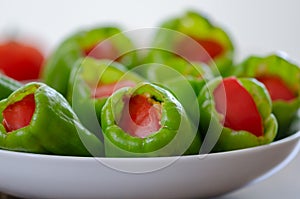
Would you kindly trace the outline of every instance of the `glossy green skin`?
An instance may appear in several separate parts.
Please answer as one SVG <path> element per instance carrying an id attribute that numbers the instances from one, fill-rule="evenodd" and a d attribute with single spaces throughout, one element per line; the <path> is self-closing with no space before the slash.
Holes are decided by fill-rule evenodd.
<path id="1" fill-rule="evenodd" d="M 69 77 L 72 69 L 77 60 L 85 57 L 83 50 L 90 47 L 95 45 L 104 40 L 109 39 L 109 40 L 119 52 L 120 56 L 122 56 L 119 61 L 123 64 L 127 66 L 135 65 L 137 58 L 136 53 L 132 52 L 134 50 L 134 46 L 130 40 L 122 33 L 120 29 L 113 27 L 100 27 L 98 28 L 81 31 L 74 34 L 67 38 L 61 43 L 48 60 L 44 67 L 44 70 L 42 76 L 42 80 L 47 84 L 65 96 L 67 95 L 68 83 Z M 126 56 L 122 55 L 126 54 Z"/>
<path id="2" fill-rule="evenodd" d="M 101 132 L 100 123 L 101 125 L 101 110 L 107 99 L 107 97 L 99 98 L 94 98 L 91 96 L 93 92 L 91 86 L 96 88 L 99 82 L 106 84 L 115 83 L 121 80 L 129 80 L 133 82 L 138 83 L 144 80 L 143 78 L 134 73 L 129 71 L 122 65 L 118 63 L 114 62 L 110 60 L 99 60 L 92 58 L 87 58 L 83 59 L 79 59 L 73 68 L 70 76 L 68 92 L 67 98 L 73 109 L 79 118 L 83 125 L 91 131 L 97 133 Z"/>
<path id="3" fill-rule="evenodd" d="M 170 92 L 156 85 L 147 83 L 142 83 L 133 88 L 124 88 L 117 91 L 110 97 L 109 97 L 102 110 L 101 118 L 103 131 L 104 135 L 105 151 L 106 156 L 111 157 L 144 157 L 169 156 L 186 154 L 197 154 L 200 148 L 201 142 L 200 138 L 197 133 L 195 128 L 193 127 L 179 102 L 174 97 Z M 150 94 L 152 98 L 161 103 L 162 108 L 161 127 L 158 131 L 144 138 L 134 137 L 123 131 L 116 122 L 120 116 L 124 106 L 123 99 L 124 96 L 129 96 L 139 94 L 143 94 L 145 93 Z"/>
<path id="4" fill-rule="evenodd" d="M 8 97 L 11 93 L 21 87 L 22 85 L 21 83 L 0 73 L 0 100 L 1 100 Z"/>
<path id="5" fill-rule="evenodd" d="M 25 152 L 62 155 L 77 156 L 103 156 L 103 145 L 97 137 L 82 126 L 77 117 L 65 99 L 58 92 L 44 84 L 40 83 L 30 83 L 17 90 L 8 97 L 0 102 L 0 113 L 8 106 L 22 99 L 29 94 L 34 94 L 36 106 L 30 125 L 11 132 L 7 132 L 2 124 L 0 124 L 0 148 L 9 150 Z M 1 113 L 0 119 L 3 120 Z"/>
<path id="6" fill-rule="evenodd" d="M 252 56 L 248 58 L 236 67 L 236 70 L 235 74 L 240 77 L 258 77 L 262 75 L 272 75 L 280 77 L 286 84 L 290 88 L 295 92 L 296 98 L 290 101 L 278 100 L 272 102 L 273 106 L 273 113 L 277 119 L 278 123 L 278 133 L 276 139 L 280 139 L 287 136 L 290 132 L 289 133 L 289 129 L 293 120 L 295 120 L 297 112 L 300 107 L 300 68 L 294 64 L 283 58 L 278 55 L 271 55 L 266 57 L 262 57 Z"/>
<path id="7" fill-rule="evenodd" d="M 187 11 L 183 16 L 171 19 L 166 21 L 162 24 L 157 32 L 148 55 L 145 60 L 145 62 L 163 63 L 162 61 L 174 60 L 174 62 L 179 61 L 183 58 L 180 58 L 174 54 L 174 44 L 180 39 L 186 38 L 190 36 L 195 38 L 202 39 L 213 39 L 221 44 L 224 48 L 224 52 L 220 55 L 214 58 L 212 62 L 208 63 L 212 70 L 215 75 L 229 76 L 231 74 L 233 61 L 234 49 L 233 44 L 230 38 L 226 32 L 221 28 L 215 25 L 205 17 L 199 13 L 191 11 Z"/>
<path id="8" fill-rule="evenodd" d="M 271 113 L 272 109 L 272 105 L 269 94 L 263 84 L 254 79 L 248 78 L 238 78 L 239 81 L 243 86 L 252 96 L 260 114 L 263 120 L 264 131 L 264 135 L 258 137 L 249 132 L 245 131 L 236 131 L 229 128 L 225 127 L 221 124 L 221 119 L 223 116 L 216 111 L 213 96 L 213 92 L 221 82 L 223 80 L 221 78 L 217 78 L 210 81 L 207 86 L 203 88 L 198 97 L 199 102 L 200 106 L 200 131 L 202 135 L 203 139 L 213 140 L 211 141 L 216 143 L 213 148 L 213 152 L 227 151 L 246 148 L 251 147 L 267 144 L 273 141 L 276 135 L 277 131 L 277 122 L 275 116 Z"/>

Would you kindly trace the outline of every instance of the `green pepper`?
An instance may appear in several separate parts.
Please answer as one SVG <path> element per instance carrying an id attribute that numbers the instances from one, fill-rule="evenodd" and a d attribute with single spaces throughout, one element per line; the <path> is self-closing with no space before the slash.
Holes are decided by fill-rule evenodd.
<path id="1" fill-rule="evenodd" d="M 72 70 L 70 77 L 68 93 L 68 100 L 73 108 L 73 109 L 80 119 L 84 126 L 93 132 L 101 132 L 100 126 L 101 120 L 101 111 L 103 106 L 107 99 L 114 91 L 123 87 L 133 87 L 144 79 L 132 72 L 127 70 L 124 66 L 116 62 L 109 60 L 99 60 L 92 58 L 84 58 L 77 61 Z"/>
<path id="2" fill-rule="evenodd" d="M 257 79 L 264 84 L 270 93 L 273 105 L 273 112 L 276 117 L 278 121 L 278 133 L 276 139 L 280 139 L 286 136 L 291 133 L 290 128 L 292 121 L 295 120 L 297 112 L 300 107 L 300 68 L 295 64 L 288 60 L 282 56 L 278 55 L 268 55 L 270 56 L 262 57 L 252 56 L 246 59 L 236 67 L 236 75 L 240 77 L 253 77 Z"/>
<path id="3" fill-rule="evenodd" d="M 43 81 L 61 93 L 66 96 L 67 92 L 68 82 L 70 73 L 74 64 L 79 58 L 86 57 L 93 57 L 99 59 L 110 59 L 121 63 L 127 66 L 130 66 L 135 64 L 137 57 L 135 51 L 133 53 L 134 47 L 131 41 L 122 33 L 120 29 L 113 27 L 100 27 L 98 28 L 81 31 L 72 35 L 64 40 L 60 45 L 54 52 L 44 67 L 44 70 L 42 76 Z"/>
<path id="4" fill-rule="evenodd" d="M 272 142 L 276 136 L 277 128 L 277 122 L 275 116 L 271 113 L 272 109 L 272 104 L 269 94 L 264 85 L 254 79 L 248 78 L 242 78 L 228 77 L 224 79 L 218 78 L 210 81 L 202 90 L 199 95 L 200 113 L 200 132 L 204 138 L 203 145 L 204 143 L 208 146 L 207 153 L 212 147 L 214 152 L 225 151 L 240 149 L 266 144 Z M 210 142 L 206 144 L 206 140 Z"/>
<path id="5" fill-rule="evenodd" d="M 156 85 L 148 83 L 141 83 L 133 88 L 123 88 L 116 91 L 113 95 L 109 97 L 102 110 L 101 121 L 104 136 L 105 154 L 109 157 L 113 156 L 120 157 L 134 157 L 165 156 L 188 154 L 197 154 L 200 148 L 201 142 L 199 135 L 188 118 L 182 106 L 170 92 Z"/>
<path id="6" fill-rule="evenodd" d="M 11 78 L 0 73 L 0 100 L 1 100 L 8 97 L 11 93 L 21 87 L 22 85 L 21 83 Z"/>
<path id="7" fill-rule="evenodd" d="M 211 66 L 214 74 L 226 76 L 230 74 L 232 66 L 234 50 L 233 44 L 228 34 L 223 29 L 209 21 L 209 19 L 196 12 L 188 11 L 182 16 L 165 21 L 162 24 L 157 32 L 153 42 L 148 57 L 145 59 L 149 59 L 156 63 L 156 62 L 160 63 L 160 60 L 176 59 L 174 60 L 184 59 L 190 62 L 198 62 L 205 63 Z"/>
<path id="8" fill-rule="evenodd" d="M 7 98 L 0 102 L 0 118 L 2 122 L 0 124 L 0 148 L 9 150 L 25 152 L 48 154 L 79 156 L 101 156 L 103 153 L 103 145 L 99 139 L 93 134 L 83 127 L 79 120 L 63 96 L 53 89 L 42 83 L 30 83 L 15 91 Z"/>

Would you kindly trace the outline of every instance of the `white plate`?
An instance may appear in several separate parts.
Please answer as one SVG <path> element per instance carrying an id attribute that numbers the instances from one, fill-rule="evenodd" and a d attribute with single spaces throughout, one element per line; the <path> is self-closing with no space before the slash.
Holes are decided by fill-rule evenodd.
<path id="1" fill-rule="evenodd" d="M 263 146 L 228 152 L 202 155 L 160 158 L 98 158 L 68 157 L 23 153 L 0 150 L 0 191 L 20 197 L 33 198 L 178 198 L 201 197 L 217 196 L 240 188 L 250 183 L 257 182 L 269 176 L 279 170 L 294 158 L 299 150 L 299 146 L 300 130 L 298 133 L 279 141 Z"/>

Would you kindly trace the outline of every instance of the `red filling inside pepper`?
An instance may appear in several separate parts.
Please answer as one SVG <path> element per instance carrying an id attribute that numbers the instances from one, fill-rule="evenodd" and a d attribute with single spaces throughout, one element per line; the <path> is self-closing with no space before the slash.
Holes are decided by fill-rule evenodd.
<path id="1" fill-rule="evenodd" d="M 98 43 L 86 49 L 84 49 L 84 52 L 85 56 L 91 57 L 97 59 L 108 59 L 118 61 L 119 56 L 119 52 L 118 51 L 112 43 L 108 41 L 104 41 L 99 43 Z"/>
<path id="2" fill-rule="evenodd" d="M 296 97 L 292 90 L 287 86 L 286 85 L 281 78 L 274 76 L 263 76 L 256 78 L 265 85 L 270 94 L 272 101 L 279 100 L 283 100 L 287 101 L 295 99 Z"/>
<path id="3" fill-rule="evenodd" d="M 123 130 L 132 136 L 144 138 L 159 130 L 161 127 L 160 123 L 162 111 L 161 108 L 161 104 L 157 102 L 153 99 L 144 95 L 136 95 L 132 97 L 123 99 L 125 103 L 120 120 L 118 124 Z"/>
<path id="4" fill-rule="evenodd" d="M 255 103 L 252 97 L 246 89 L 240 84 L 236 78 L 229 78 L 223 79 L 222 83 L 215 89 L 213 93 L 214 97 L 216 110 L 224 116 L 224 126 L 237 131 L 244 130 L 250 132 L 258 137 L 263 135 L 263 124 L 262 119 Z"/>
<path id="5" fill-rule="evenodd" d="M 35 103 L 34 94 L 30 94 L 25 97 L 21 100 L 10 105 L 3 111 L 3 120 L 2 122 L 7 132 L 10 132 L 24 127 L 29 125 L 30 123 L 35 110 Z"/>
<path id="6" fill-rule="evenodd" d="M 37 49 L 35 47 L 15 42 L 9 42 L 4 44 L 0 44 L 0 72 L 2 72 L 8 76 L 12 78 L 20 81 L 38 79 L 42 65 L 44 61 L 44 57 L 42 53 Z"/>
<path id="7" fill-rule="evenodd" d="M 133 87 L 137 84 L 129 80 L 123 80 L 121 81 L 120 81 L 108 84 L 100 84 L 93 90 L 92 97 L 95 98 L 103 98 L 111 96 L 113 93 L 114 92 L 119 89 L 125 87 Z"/>
<path id="8" fill-rule="evenodd" d="M 184 39 L 179 42 L 178 43 L 175 48 L 176 53 L 182 57 L 183 57 L 190 61 L 199 62 L 209 63 L 212 60 L 223 53 L 224 49 L 222 45 L 216 41 L 211 39 L 199 39 L 193 38 L 194 42 L 189 38 L 185 38 L 187 39 Z M 199 44 L 200 45 L 195 45 L 195 41 Z"/>

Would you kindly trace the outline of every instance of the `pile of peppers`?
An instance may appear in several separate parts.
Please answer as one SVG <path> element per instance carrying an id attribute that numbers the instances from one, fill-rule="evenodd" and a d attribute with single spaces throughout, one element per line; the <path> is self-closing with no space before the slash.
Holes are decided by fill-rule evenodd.
<path id="1" fill-rule="evenodd" d="M 20 152 L 74 156 L 115 157 L 153 157 L 191 155 L 229 151 L 264 145 L 286 137 L 300 130 L 293 124 L 299 124 L 300 94 L 300 68 L 287 58 L 277 54 L 271 54 L 264 57 L 250 56 L 238 64 L 234 60 L 234 44 L 229 33 L 200 13 L 193 11 L 188 11 L 182 15 L 164 21 L 158 28 L 148 49 L 139 52 L 134 43 L 119 27 L 97 27 L 83 30 L 65 38 L 46 60 L 39 81 L 22 82 L 0 73 L 0 148 Z"/>

